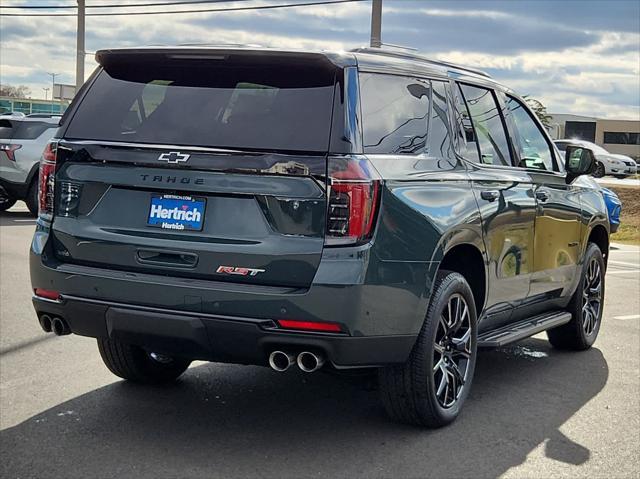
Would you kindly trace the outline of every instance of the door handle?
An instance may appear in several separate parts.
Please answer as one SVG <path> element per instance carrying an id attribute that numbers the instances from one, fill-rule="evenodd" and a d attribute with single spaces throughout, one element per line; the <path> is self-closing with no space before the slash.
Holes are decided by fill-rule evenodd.
<path id="1" fill-rule="evenodd" d="M 498 199 L 500 195 L 499 191 L 495 190 L 485 190 L 481 192 L 481 198 L 487 201 L 492 202 Z"/>
<path id="2" fill-rule="evenodd" d="M 145 249 L 137 249 L 136 259 L 138 263 L 159 266 L 186 268 L 194 268 L 198 262 L 198 255 L 190 253 L 168 251 Z"/>
<path id="3" fill-rule="evenodd" d="M 541 202 L 545 202 L 549 200 L 550 196 L 548 192 L 545 190 L 537 190 L 535 194 L 536 199 L 540 200 Z"/>

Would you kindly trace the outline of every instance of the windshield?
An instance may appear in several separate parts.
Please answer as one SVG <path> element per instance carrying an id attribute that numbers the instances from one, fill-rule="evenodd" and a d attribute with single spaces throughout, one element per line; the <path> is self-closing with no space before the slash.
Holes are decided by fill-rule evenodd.
<path id="1" fill-rule="evenodd" d="M 212 147 L 253 150 L 311 152 L 324 153 L 328 150 L 335 76 L 334 70 L 293 60 L 289 65 L 254 64 L 248 61 L 241 62 L 169 60 L 158 61 L 134 62 L 130 61 L 111 64 L 99 74 L 71 121 L 64 137 L 72 139 L 99 140 Z"/>

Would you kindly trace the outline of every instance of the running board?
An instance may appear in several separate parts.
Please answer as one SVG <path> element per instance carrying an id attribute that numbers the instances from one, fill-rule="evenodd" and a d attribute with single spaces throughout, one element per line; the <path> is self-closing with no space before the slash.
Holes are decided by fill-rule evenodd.
<path id="1" fill-rule="evenodd" d="M 489 348 L 500 347 L 526 338 L 552 328 L 568 323 L 572 317 L 571 313 L 564 311 L 556 311 L 535 316 L 507 325 L 497 329 L 481 333 L 478 337 L 478 347 Z"/>

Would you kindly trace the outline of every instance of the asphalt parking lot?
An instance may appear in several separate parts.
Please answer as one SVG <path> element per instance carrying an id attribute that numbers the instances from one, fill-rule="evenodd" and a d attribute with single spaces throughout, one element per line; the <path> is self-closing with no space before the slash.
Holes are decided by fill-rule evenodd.
<path id="1" fill-rule="evenodd" d="M 605 317 L 596 347 L 578 354 L 553 351 L 542 335 L 505 349 L 481 352 L 472 392 L 461 418 L 454 425 L 434 432 L 388 422 L 372 384 L 364 378 L 339 378 L 324 374 L 278 373 L 259 367 L 195 363 L 177 384 L 167 387 L 142 387 L 121 382 L 103 367 L 94 340 L 75 336 L 57 337 L 41 332 L 31 306 L 27 258 L 34 222 L 20 205 L 0 216 L 0 474 L 2 478 L 176 477 L 365 477 L 459 477 L 578 477 L 637 478 L 640 474 L 640 251 L 636 246 L 612 249 L 607 281 Z"/>

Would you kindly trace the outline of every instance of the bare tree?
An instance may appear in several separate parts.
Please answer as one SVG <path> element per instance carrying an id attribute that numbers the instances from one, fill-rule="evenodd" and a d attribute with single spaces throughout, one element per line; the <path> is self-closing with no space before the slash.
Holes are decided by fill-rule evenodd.
<path id="1" fill-rule="evenodd" d="M 0 97 L 21 98 L 25 98 L 31 95 L 31 91 L 29 87 L 22 85 L 16 86 L 4 84 L 0 84 Z"/>
<path id="2" fill-rule="evenodd" d="M 523 97 L 527 103 L 530 108 L 531 108 L 545 128 L 549 129 L 551 125 L 550 123 L 552 118 L 548 113 L 546 108 L 539 100 L 535 99 L 528 95 L 524 95 Z"/>

